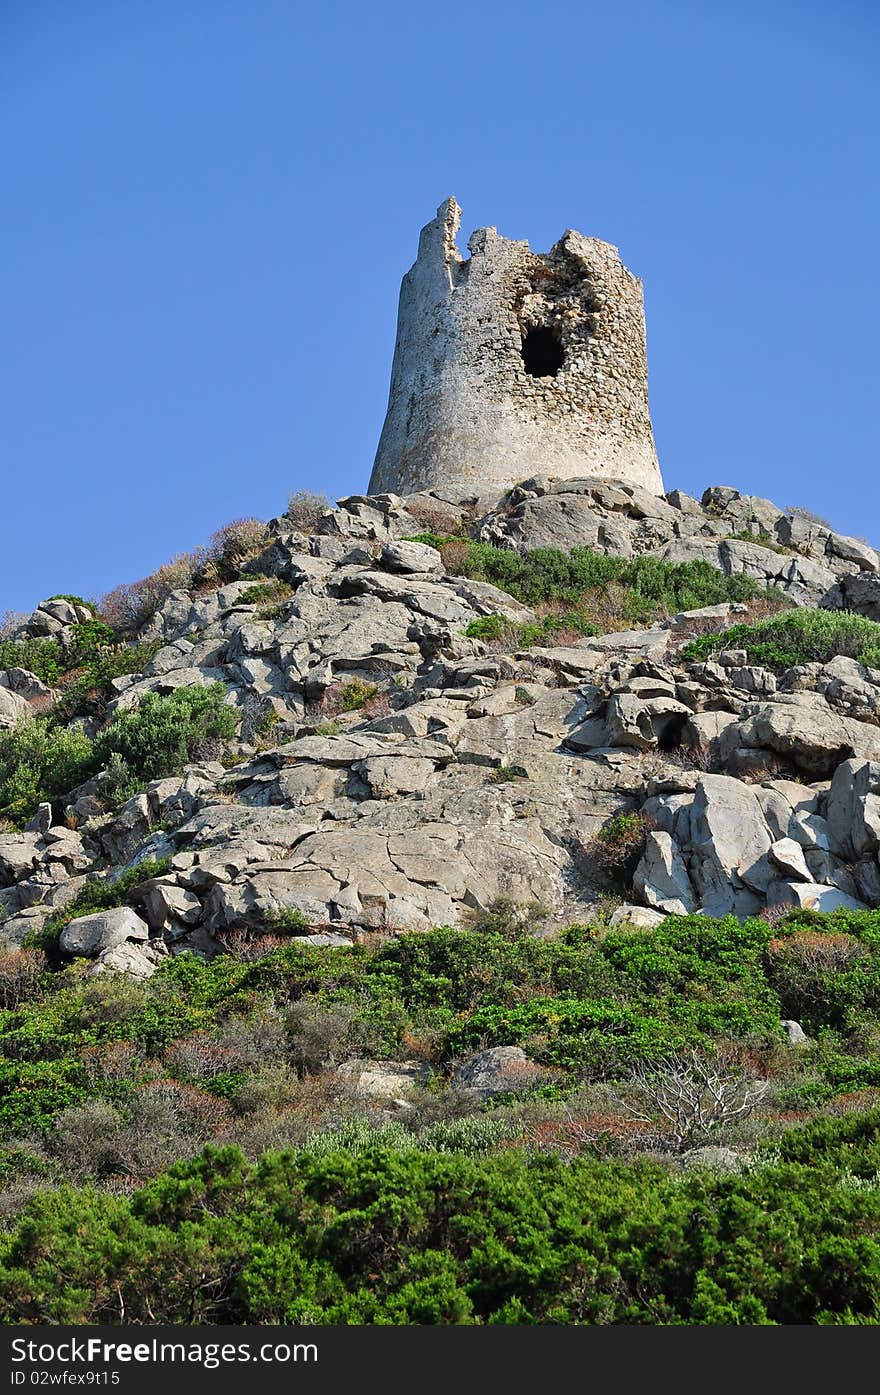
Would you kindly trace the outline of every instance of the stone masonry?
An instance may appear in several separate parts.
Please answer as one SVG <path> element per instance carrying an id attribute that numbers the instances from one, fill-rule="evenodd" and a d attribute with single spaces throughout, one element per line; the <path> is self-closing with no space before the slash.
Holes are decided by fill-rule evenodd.
<path id="1" fill-rule="evenodd" d="M 422 231 L 417 260 L 402 282 L 388 409 L 369 486 L 371 494 L 387 491 L 403 494 L 425 489 L 507 487 L 540 473 L 562 479 L 588 476 L 627 481 L 658 495 L 663 491 L 648 406 L 645 330 L 641 281 L 624 267 L 615 246 L 568 230 L 548 254 L 533 254 L 527 242 L 505 239 L 493 228 L 478 229 L 468 241 L 469 258 L 462 257 L 455 243 L 462 212 L 451 197 Z"/>

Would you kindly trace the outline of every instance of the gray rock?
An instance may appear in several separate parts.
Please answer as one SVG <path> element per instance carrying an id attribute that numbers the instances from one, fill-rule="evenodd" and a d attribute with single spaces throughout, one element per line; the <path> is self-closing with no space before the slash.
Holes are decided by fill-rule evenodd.
<path id="1" fill-rule="evenodd" d="M 681 853 L 669 834 L 661 831 L 652 831 L 646 837 L 645 850 L 634 875 L 633 886 L 637 894 L 651 907 L 669 914 L 689 914 L 697 907 L 694 891 Z"/>
<path id="2" fill-rule="evenodd" d="M 797 881 L 812 882 L 812 876 L 805 860 L 803 851 L 799 843 L 790 838 L 783 838 L 773 843 L 770 849 L 770 858 L 775 867 L 779 869 L 783 877 Z"/>
<path id="3" fill-rule="evenodd" d="M 155 972 L 163 960 L 158 946 L 124 942 L 101 951 L 91 968 L 93 973 L 108 972 L 121 973 L 138 980 L 149 979 Z"/>
<path id="4" fill-rule="evenodd" d="M 730 777 L 706 774 L 699 780 L 691 812 L 691 874 L 707 914 L 751 914 L 761 908 L 757 893 L 765 891 L 773 876 L 768 857 L 772 841 L 758 800 L 752 788 Z"/>
<path id="5" fill-rule="evenodd" d="M 43 836 L 51 828 L 52 818 L 52 808 L 49 802 L 41 802 L 38 806 L 37 812 L 25 826 L 25 832 L 34 832 Z"/>
<path id="6" fill-rule="evenodd" d="M 638 930 L 655 928 L 663 923 L 666 917 L 662 912 L 638 905 L 626 903 L 616 907 L 608 921 L 609 927 L 616 929 L 623 927 L 632 928 Z"/>
<path id="7" fill-rule="evenodd" d="M 0 729 L 10 729 L 30 713 L 30 706 L 24 697 L 5 686 L 0 686 Z"/>
<path id="8" fill-rule="evenodd" d="M 411 1061 L 406 1062 L 353 1059 L 340 1064 L 336 1073 L 352 1083 L 356 1094 L 374 1098 L 386 1099 L 405 1098 L 427 1082 L 431 1074 L 430 1067 L 424 1063 Z"/>
<path id="9" fill-rule="evenodd" d="M 828 830 L 833 850 L 844 858 L 875 856 L 880 845 L 880 763 L 850 759 L 842 762 L 835 771 L 828 798 L 827 814 Z"/>
<path id="10" fill-rule="evenodd" d="M 148 926 L 130 907 L 118 907 L 93 913 L 73 920 L 62 930 L 59 941 L 62 951 L 75 956 L 92 957 L 123 944 L 127 941 L 147 941 L 149 934 Z"/>
<path id="11" fill-rule="evenodd" d="M 801 1046 L 809 1044 L 809 1040 L 800 1023 L 792 1019 L 782 1019 L 781 1025 L 786 1035 L 789 1045 L 794 1046 Z"/>
<path id="12" fill-rule="evenodd" d="M 776 880 L 771 883 L 767 891 L 767 906 L 788 906 L 805 908 L 826 912 L 842 909 L 859 911 L 869 909 L 864 903 L 833 886 L 809 882 L 796 882 Z"/>
<path id="13" fill-rule="evenodd" d="M 442 559 L 438 550 L 431 546 L 417 542 L 396 541 L 386 543 L 381 550 L 380 559 L 381 565 L 390 571 L 403 574 L 441 574 L 444 570 Z"/>

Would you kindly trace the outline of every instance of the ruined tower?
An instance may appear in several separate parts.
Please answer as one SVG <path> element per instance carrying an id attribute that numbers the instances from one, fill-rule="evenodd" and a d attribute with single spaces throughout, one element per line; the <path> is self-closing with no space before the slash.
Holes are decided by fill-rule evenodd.
<path id="1" fill-rule="evenodd" d="M 421 233 L 417 260 L 402 281 L 388 408 L 369 486 L 371 492 L 411 492 L 452 484 L 475 487 L 509 486 L 538 473 L 564 478 L 590 475 L 633 482 L 659 495 L 663 490 L 648 407 L 645 331 L 641 281 L 624 267 L 615 246 L 568 230 L 547 255 L 532 253 L 527 242 L 505 239 L 493 228 L 478 229 L 468 241 L 469 258 L 463 258 L 455 244 L 462 211 L 451 197 Z"/>

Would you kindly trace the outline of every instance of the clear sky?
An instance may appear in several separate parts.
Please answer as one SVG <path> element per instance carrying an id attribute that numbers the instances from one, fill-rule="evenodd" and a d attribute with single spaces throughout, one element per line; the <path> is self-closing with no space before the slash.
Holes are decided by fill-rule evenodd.
<path id="1" fill-rule="evenodd" d="M 0 613 L 63 590 L 94 597 L 118 582 L 136 579 L 237 516 L 278 514 L 295 487 L 340 495 L 365 489 L 386 404 L 399 279 L 415 257 L 419 229 L 450 192 L 464 206 L 462 238 L 487 223 L 544 251 L 570 226 L 612 242 L 645 282 L 652 410 L 665 484 L 695 493 L 716 482 L 814 509 L 843 530 L 880 541 L 877 388 L 878 70 L 880 17 L 869 0 L 617 0 L 613 3 L 494 0 L 459 6 L 396 0 L 310 5 L 283 0 L 3 0 L 0 9 L 0 120 L 3 134 L 2 315 L 6 347 L 0 392 Z"/>

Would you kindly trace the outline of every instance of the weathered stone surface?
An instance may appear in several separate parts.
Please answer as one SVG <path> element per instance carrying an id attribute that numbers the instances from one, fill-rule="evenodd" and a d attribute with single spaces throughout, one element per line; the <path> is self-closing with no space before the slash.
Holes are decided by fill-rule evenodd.
<path id="1" fill-rule="evenodd" d="M 138 941 L 147 939 L 149 934 L 148 927 L 130 907 L 118 907 L 113 909 L 94 913 L 71 920 L 61 933 L 59 943 L 63 952 L 77 956 L 95 956 L 104 951 L 113 949 L 129 940 Z"/>
<path id="2" fill-rule="evenodd" d="M 729 913 L 748 914 L 760 908 L 759 892 L 764 892 L 774 876 L 768 858 L 771 840 L 758 800 L 749 787 L 730 777 L 706 774 L 699 780 L 691 812 L 691 872 L 705 911 L 713 916 Z"/>
<path id="3" fill-rule="evenodd" d="M 852 759 L 842 762 L 835 770 L 828 798 L 827 811 L 828 832 L 832 848 L 843 858 L 875 856 L 880 845 L 880 763 Z"/>
<path id="4" fill-rule="evenodd" d="M 696 900 L 693 888 L 681 853 L 669 834 L 661 831 L 652 831 L 647 835 L 644 853 L 635 872 L 633 884 L 635 891 L 644 899 L 648 906 L 671 914 L 689 914 L 696 908 Z"/>
<path id="5" fill-rule="evenodd" d="M 783 838 L 773 843 L 770 849 L 770 858 L 775 868 L 779 869 L 783 878 L 807 882 L 812 881 L 812 875 L 807 865 L 802 848 L 796 841 L 790 838 Z"/>
<path id="6" fill-rule="evenodd" d="M 861 722 L 854 722 L 842 717 L 829 707 L 823 696 L 814 692 L 778 693 L 772 702 L 754 707 L 742 727 L 742 744 L 771 750 L 789 758 L 805 771 L 818 776 L 828 775 L 844 760 L 855 755 L 880 760 L 880 730 Z"/>
<path id="7" fill-rule="evenodd" d="M 422 543 L 405 541 L 395 541 L 384 544 L 380 556 L 380 564 L 389 571 L 406 574 L 421 574 L 442 573 L 444 569 L 440 554 L 435 548 Z"/>
<path id="8" fill-rule="evenodd" d="M 587 475 L 632 482 L 659 496 L 662 489 L 648 410 L 641 283 L 622 266 L 615 247 L 568 230 L 548 255 L 533 254 L 525 242 L 507 240 L 494 229 L 480 229 L 470 238 L 467 264 L 455 246 L 462 213 L 453 199 L 448 199 L 421 233 L 418 258 L 402 283 L 388 410 L 370 482 L 370 490 L 398 489 L 406 493 L 452 483 L 482 490 L 489 484 L 511 486 L 540 470 L 565 478 Z M 614 313 L 595 318 L 590 309 L 598 296 L 613 303 Z"/>
<path id="9" fill-rule="evenodd" d="M 804 1046 L 809 1044 L 809 1040 L 800 1023 L 793 1019 L 782 1019 L 781 1025 L 786 1035 L 789 1045 L 794 1046 Z"/>
<path id="10" fill-rule="evenodd" d="M 864 903 L 832 886 L 810 882 L 772 881 L 767 890 L 767 905 L 772 906 L 789 906 L 806 908 L 826 912 L 840 909 L 855 910 L 869 909 Z"/>
<path id="11" fill-rule="evenodd" d="M 405 1099 L 426 1083 L 431 1075 L 430 1067 L 419 1061 L 377 1061 L 362 1059 L 353 1059 L 344 1062 L 338 1067 L 337 1073 L 352 1084 L 356 1094 L 379 1099 Z"/>
<path id="12" fill-rule="evenodd" d="M 13 727 L 30 713 L 30 708 L 26 699 L 18 693 L 7 687 L 0 685 L 0 729 L 8 729 Z"/>

